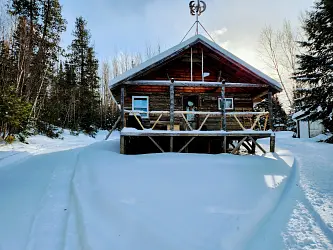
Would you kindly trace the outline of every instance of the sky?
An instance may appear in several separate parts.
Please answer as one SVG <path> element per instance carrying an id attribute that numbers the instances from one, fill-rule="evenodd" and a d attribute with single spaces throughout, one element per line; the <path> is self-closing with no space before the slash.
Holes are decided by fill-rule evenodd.
<path id="1" fill-rule="evenodd" d="M 63 45 L 68 45 L 71 41 L 71 36 L 76 16 L 83 16 L 87 21 L 98 57 L 101 61 L 109 60 L 121 51 L 130 53 L 143 52 L 147 44 L 153 47 L 159 43 L 163 51 L 179 43 L 196 19 L 190 15 L 188 4 L 190 0 L 71 0 L 60 0 L 63 7 L 63 14 L 68 23 L 67 31 L 63 36 Z M 314 0 L 205 0 L 207 8 L 201 17 L 200 21 L 217 42 L 223 47 L 259 69 L 263 70 L 264 66 L 258 55 L 258 43 L 260 32 L 265 25 L 270 25 L 274 28 L 279 28 L 285 19 L 290 20 L 295 27 L 299 26 L 299 20 L 301 13 L 311 8 Z M 193 30 L 187 38 L 195 34 Z"/>

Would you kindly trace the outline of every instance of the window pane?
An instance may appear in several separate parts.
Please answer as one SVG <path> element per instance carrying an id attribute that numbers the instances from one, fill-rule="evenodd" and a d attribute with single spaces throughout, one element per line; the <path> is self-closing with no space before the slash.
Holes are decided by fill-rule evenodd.
<path id="1" fill-rule="evenodd" d="M 148 112 L 148 98 L 144 97 L 133 97 L 132 109 L 135 111 L 141 111 Z M 146 118 L 147 118 L 150 116 L 146 113 L 140 113 L 141 117 Z"/>
<path id="2" fill-rule="evenodd" d="M 148 100 L 146 99 L 134 99 L 134 108 L 143 108 L 147 107 Z"/>
<path id="3" fill-rule="evenodd" d="M 232 99 L 226 99 L 225 101 L 225 105 L 226 109 L 232 109 L 233 108 L 232 105 Z"/>
<path id="4" fill-rule="evenodd" d="M 231 98 L 225 98 L 225 108 L 228 109 L 233 109 L 233 99 Z M 222 98 L 219 98 L 218 101 L 218 106 L 219 110 L 221 110 L 222 104 Z"/>
<path id="5" fill-rule="evenodd" d="M 133 110 L 138 111 L 143 111 L 147 112 L 147 108 L 139 108 L 137 107 Z"/>

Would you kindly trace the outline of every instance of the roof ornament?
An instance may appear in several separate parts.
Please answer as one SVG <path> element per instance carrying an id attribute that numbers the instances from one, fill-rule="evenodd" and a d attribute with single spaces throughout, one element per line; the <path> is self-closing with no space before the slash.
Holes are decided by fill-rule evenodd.
<path id="1" fill-rule="evenodd" d="M 190 12 L 192 16 L 196 16 L 196 35 L 198 34 L 199 24 L 199 17 L 206 9 L 206 3 L 203 1 L 201 1 L 197 0 L 197 5 L 194 0 L 189 3 Z"/>
<path id="2" fill-rule="evenodd" d="M 205 2 L 201 0 L 196 0 L 198 1 L 190 1 L 189 6 L 190 10 L 190 14 L 193 16 L 196 16 L 196 20 L 184 37 L 181 42 L 183 42 L 186 37 L 193 28 L 195 26 L 196 26 L 196 30 L 195 34 L 198 35 L 199 33 L 199 24 L 203 29 L 214 42 L 215 42 L 214 40 L 207 31 L 204 27 L 199 20 L 199 16 L 206 10 L 207 6 Z"/>

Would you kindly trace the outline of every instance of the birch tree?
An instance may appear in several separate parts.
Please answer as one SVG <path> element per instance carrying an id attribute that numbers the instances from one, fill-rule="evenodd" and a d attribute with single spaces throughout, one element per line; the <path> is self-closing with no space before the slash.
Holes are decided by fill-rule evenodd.
<path id="1" fill-rule="evenodd" d="M 264 27 L 261 32 L 259 42 L 259 54 L 266 66 L 271 70 L 275 77 L 281 84 L 284 90 L 283 94 L 286 98 L 288 103 L 287 107 L 291 108 L 293 105 L 293 101 L 292 94 L 295 89 L 295 83 L 292 79 L 293 72 L 294 72 L 297 66 L 296 56 L 299 51 L 299 46 L 297 42 L 299 37 L 299 33 L 293 30 L 289 21 L 284 21 L 283 25 L 281 29 L 276 31 L 270 26 Z"/>

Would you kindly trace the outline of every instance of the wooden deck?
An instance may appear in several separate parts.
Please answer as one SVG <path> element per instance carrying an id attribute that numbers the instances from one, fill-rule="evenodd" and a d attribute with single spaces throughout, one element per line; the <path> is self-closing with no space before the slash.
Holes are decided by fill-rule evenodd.
<path id="1" fill-rule="evenodd" d="M 196 138 L 200 139 L 199 145 L 195 146 L 203 149 L 199 152 L 207 153 L 211 153 L 211 151 L 222 153 L 228 153 L 238 154 L 242 146 L 246 150 L 251 154 L 255 154 L 256 148 L 257 146 L 263 153 L 267 152 L 258 144 L 257 140 L 263 138 L 270 138 L 270 151 L 275 152 L 275 134 L 271 131 L 256 131 L 252 130 L 234 131 L 200 131 L 196 130 L 188 131 L 154 130 L 149 129 L 139 130 L 131 128 L 124 128 L 121 132 L 120 152 L 123 154 L 128 154 L 127 150 L 131 147 L 131 143 L 137 139 L 138 144 L 133 147 L 138 147 L 141 143 L 141 148 L 147 147 L 147 141 L 139 138 L 147 138 L 151 141 L 150 144 L 154 144 L 158 152 L 184 152 L 189 152 L 189 146 Z M 221 142 L 216 146 L 220 148 L 220 150 L 211 150 L 212 140 L 219 141 Z M 170 148 L 166 151 L 165 148 L 166 141 L 169 144 Z M 202 148 L 207 148 L 207 152 Z"/>

